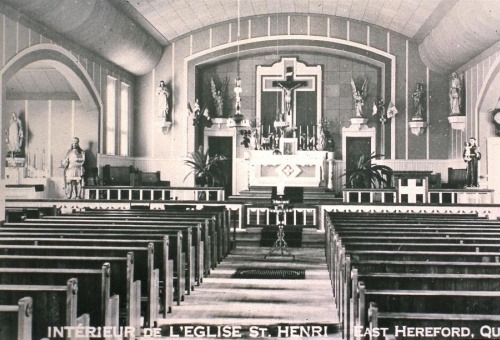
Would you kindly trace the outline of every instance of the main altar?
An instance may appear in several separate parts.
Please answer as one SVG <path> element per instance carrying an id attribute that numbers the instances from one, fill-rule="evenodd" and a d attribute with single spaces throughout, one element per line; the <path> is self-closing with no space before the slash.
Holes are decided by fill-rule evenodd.
<path id="1" fill-rule="evenodd" d="M 303 187 L 311 187 L 326 186 L 327 182 L 324 177 L 326 165 L 326 152 L 312 151 L 297 151 L 297 153 L 292 155 L 281 155 L 273 154 L 268 151 L 260 151 L 254 150 L 250 162 L 251 167 L 250 174 L 250 185 L 255 186 L 276 186 L 280 183 L 284 183 L 288 186 Z"/>

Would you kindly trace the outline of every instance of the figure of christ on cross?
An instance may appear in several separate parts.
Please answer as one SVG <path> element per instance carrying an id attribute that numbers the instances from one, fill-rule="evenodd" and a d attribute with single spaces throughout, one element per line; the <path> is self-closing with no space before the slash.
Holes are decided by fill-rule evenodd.
<path id="1" fill-rule="evenodd" d="M 288 116 L 291 114 L 293 95 L 293 90 L 299 87 L 307 85 L 307 81 L 298 81 L 294 80 L 294 76 L 293 67 L 287 67 L 286 72 L 286 76 L 285 81 L 275 81 L 272 83 L 273 87 L 277 86 L 283 88 L 284 100 L 284 104 L 285 112 Z"/>

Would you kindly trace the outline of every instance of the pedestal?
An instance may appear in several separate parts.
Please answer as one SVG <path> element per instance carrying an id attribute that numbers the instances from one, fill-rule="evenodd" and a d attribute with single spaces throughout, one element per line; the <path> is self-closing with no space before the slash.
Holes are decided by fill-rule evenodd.
<path id="1" fill-rule="evenodd" d="M 452 129 L 457 130 L 465 131 L 466 123 L 466 116 L 462 116 L 457 115 L 453 116 L 448 116 L 448 120 L 452 128 Z"/>
<path id="2" fill-rule="evenodd" d="M 411 131 L 414 135 L 418 136 L 422 135 L 425 131 L 428 123 L 420 120 L 415 120 L 417 121 L 413 121 L 409 122 L 409 126 L 411 130 Z"/>

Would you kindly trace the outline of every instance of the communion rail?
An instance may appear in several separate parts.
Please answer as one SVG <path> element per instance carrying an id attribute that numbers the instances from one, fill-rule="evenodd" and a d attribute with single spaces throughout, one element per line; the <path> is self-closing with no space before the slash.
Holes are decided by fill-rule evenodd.
<path id="1" fill-rule="evenodd" d="M 140 186 L 100 186 L 92 187 L 88 186 L 84 188 L 84 198 L 90 200 L 134 200 L 163 201 L 167 200 L 184 201 L 224 201 L 225 197 L 224 188 L 220 187 L 162 187 Z"/>

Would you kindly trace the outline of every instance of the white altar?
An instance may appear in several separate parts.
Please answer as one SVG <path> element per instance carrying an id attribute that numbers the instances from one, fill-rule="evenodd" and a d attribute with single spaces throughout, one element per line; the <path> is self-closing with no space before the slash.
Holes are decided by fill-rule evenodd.
<path id="1" fill-rule="evenodd" d="M 292 155 L 274 155 L 272 150 L 255 150 L 251 152 L 250 164 L 251 168 L 249 181 L 251 186 L 276 186 L 280 182 L 286 182 L 286 186 L 303 187 L 316 187 L 324 185 L 324 173 L 327 151 L 298 151 Z"/>

